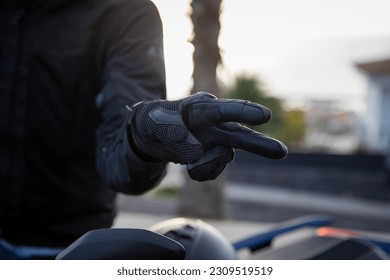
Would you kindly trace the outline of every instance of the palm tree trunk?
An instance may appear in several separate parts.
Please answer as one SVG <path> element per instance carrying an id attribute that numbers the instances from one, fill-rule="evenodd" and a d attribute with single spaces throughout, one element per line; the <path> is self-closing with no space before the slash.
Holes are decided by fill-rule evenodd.
<path id="1" fill-rule="evenodd" d="M 221 61 L 220 51 L 218 43 L 218 39 L 220 30 L 220 17 L 222 0 L 193 0 L 191 4 L 192 10 L 191 19 L 193 23 L 193 37 L 191 41 L 194 46 L 193 60 L 194 64 L 193 77 L 193 86 L 191 94 L 201 91 L 206 91 L 212 93 L 217 96 L 222 96 L 221 91 L 218 85 L 217 74 L 217 68 Z M 216 180 L 199 183 L 190 179 L 187 174 L 184 187 L 182 187 L 180 196 L 178 214 L 182 216 L 198 217 L 203 218 L 226 218 L 227 214 L 227 208 L 225 196 L 225 186 L 226 176 L 222 173 Z"/>

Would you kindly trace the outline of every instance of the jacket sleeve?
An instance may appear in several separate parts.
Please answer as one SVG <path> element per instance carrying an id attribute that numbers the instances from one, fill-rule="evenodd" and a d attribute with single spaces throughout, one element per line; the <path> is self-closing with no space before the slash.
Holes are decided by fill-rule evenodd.
<path id="1" fill-rule="evenodd" d="M 110 17 L 110 22 L 106 25 L 101 37 L 104 44 L 103 75 L 104 83 L 102 89 L 96 98 L 96 105 L 101 115 L 101 123 L 97 131 L 97 147 L 96 156 L 98 171 L 105 185 L 117 191 L 129 194 L 141 194 L 156 186 L 165 174 L 166 163 L 160 162 L 146 162 L 136 156 L 128 143 L 127 126 L 131 113 L 126 107 L 143 100 L 166 99 L 165 70 L 163 54 L 163 43 L 162 24 L 156 7 L 149 1 L 127 1 L 128 9 L 121 7 L 116 14 Z"/>

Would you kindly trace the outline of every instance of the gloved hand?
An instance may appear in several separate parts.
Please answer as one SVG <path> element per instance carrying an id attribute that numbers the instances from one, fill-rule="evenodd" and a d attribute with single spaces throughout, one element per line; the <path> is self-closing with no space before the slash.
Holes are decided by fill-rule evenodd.
<path id="1" fill-rule="evenodd" d="M 268 158 L 281 159 L 287 155 L 287 147 L 279 141 L 257 132 L 241 124 L 257 125 L 267 122 L 271 119 L 271 110 L 261 105 L 242 100 L 230 99 L 218 99 L 212 94 L 202 92 L 176 101 L 159 100 L 136 103 L 131 109 L 133 113 L 128 129 L 129 141 L 140 157 L 150 161 L 157 160 L 178 163 L 187 165 L 187 170 L 191 178 L 198 181 L 202 181 L 215 179 L 223 170 L 228 162 L 234 159 L 234 149 L 239 148 Z"/>

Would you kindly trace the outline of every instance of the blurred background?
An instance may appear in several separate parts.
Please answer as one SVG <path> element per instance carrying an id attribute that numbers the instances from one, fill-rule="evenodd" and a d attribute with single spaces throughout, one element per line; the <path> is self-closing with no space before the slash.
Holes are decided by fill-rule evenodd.
<path id="1" fill-rule="evenodd" d="M 386 0 L 235 0 L 153 0 L 160 12 L 164 27 L 168 99 L 178 99 L 200 90 L 209 91 L 221 97 L 247 99 L 264 104 L 274 112 L 270 123 L 253 128 L 284 141 L 291 151 L 285 159 L 278 161 L 270 160 L 238 150 L 234 163 L 230 164 L 218 180 L 204 183 L 193 182 L 188 179 L 184 167 L 172 164 L 165 179 L 157 189 L 141 197 L 119 196 L 120 223 L 128 222 L 126 215 L 138 214 L 145 218 L 138 222 L 151 223 L 168 217 L 183 216 L 199 217 L 215 221 L 245 223 L 244 231 L 254 225 L 271 224 L 309 214 L 329 214 L 335 217 L 337 226 L 369 231 L 390 233 L 390 20 L 390 2 Z"/>

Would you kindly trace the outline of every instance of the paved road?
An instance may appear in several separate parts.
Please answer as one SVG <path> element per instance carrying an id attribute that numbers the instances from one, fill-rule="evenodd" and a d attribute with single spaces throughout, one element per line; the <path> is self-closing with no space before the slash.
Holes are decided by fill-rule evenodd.
<path id="1" fill-rule="evenodd" d="M 210 224 L 219 230 L 229 241 L 233 242 L 245 237 L 247 237 L 264 231 L 272 226 L 271 224 L 246 221 L 220 220 L 206 220 L 206 222 Z M 175 215 L 150 213 L 145 213 L 124 211 L 120 211 L 114 223 L 114 227 L 139 228 L 147 229 L 156 224 L 163 221 L 176 217 Z"/>

